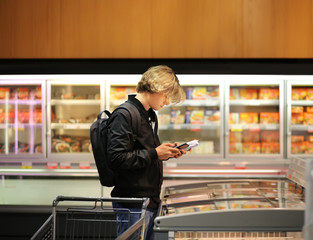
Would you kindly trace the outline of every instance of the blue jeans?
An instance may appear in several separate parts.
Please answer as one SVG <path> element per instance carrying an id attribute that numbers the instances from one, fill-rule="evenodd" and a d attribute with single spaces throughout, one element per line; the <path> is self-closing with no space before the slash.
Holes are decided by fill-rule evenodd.
<path id="1" fill-rule="evenodd" d="M 140 219 L 142 209 L 138 208 L 123 208 L 120 204 L 116 203 L 113 203 L 113 206 L 114 210 L 117 214 L 117 236 L 119 236 L 120 235 L 136 222 L 136 221 Z M 145 240 L 153 240 L 154 236 L 153 237 L 153 232 L 154 220 L 157 214 L 157 209 L 147 208 L 145 218 Z M 138 232 L 134 234 L 140 234 Z"/>

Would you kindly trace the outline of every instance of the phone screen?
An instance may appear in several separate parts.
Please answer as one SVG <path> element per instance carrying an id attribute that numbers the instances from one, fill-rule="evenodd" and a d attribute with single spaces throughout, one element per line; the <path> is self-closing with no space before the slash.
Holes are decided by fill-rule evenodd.
<path id="1" fill-rule="evenodd" d="M 175 147 L 179 149 L 184 149 L 190 146 L 186 143 L 184 143 L 178 146 Z"/>

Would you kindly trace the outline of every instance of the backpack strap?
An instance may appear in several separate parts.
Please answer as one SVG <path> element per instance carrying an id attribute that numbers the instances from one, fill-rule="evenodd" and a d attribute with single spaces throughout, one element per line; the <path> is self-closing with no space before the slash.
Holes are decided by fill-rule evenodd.
<path id="1" fill-rule="evenodd" d="M 124 109 L 128 111 L 131 117 L 131 119 L 132 129 L 135 130 L 134 133 L 135 141 L 137 137 L 137 133 L 139 132 L 140 125 L 140 121 L 141 117 L 139 111 L 135 105 L 129 102 L 124 102 L 124 103 L 119 106 L 119 107 L 114 110 L 115 112 L 118 109 Z"/>

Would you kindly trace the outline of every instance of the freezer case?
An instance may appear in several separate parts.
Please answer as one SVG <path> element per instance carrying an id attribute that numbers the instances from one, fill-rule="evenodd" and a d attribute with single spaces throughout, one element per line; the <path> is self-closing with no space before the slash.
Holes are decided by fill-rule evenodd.
<path id="1" fill-rule="evenodd" d="M 154 230 L 156 235 L 156 239 L 213 239 L 225 238 L 230 239 L 264 239 L 303 239 L 301 233 L 304 222 L 304 211 L 305 207 L 304 198 L 304 187 L 288 179 L 273 180 L 255 179 L 225 179 L 223 180 L 214 180 L 201 183 L 172 186 L 166 187 L 164 190 L 158 216 L 155 220 Z"/>
<path id="2" fill-rule="evenodd" d="M 48 118 L 48 136 L 47 140 L 48 148 L 48 161 L 55 161 L 66 166 L 66 163 L 80 163 L 81 168 L 85 167 L 88 168 L 90 163 L 94 163 L 90 141 L 90 126 L 100 111 L 104 109 L 105 103 L 104 88 L 105 84 L 105 80 L 97 80 L 85 78 L 72 77 L 63 79 L 47 80 Z"/>
<path id="3" fill-rule="evenodd" d="M 283 139 L 284 129 L 284 81 L 278 77 L 268 76 L 238 76 L 226 81 L 225 94 L 226 109 L 225 110 L 225 130 L 226 136 L 225 140 L 226 144 L 225 152 L 227 158 L 242 158 L 249 159 L 264 158 L 275 158 L 282 159 L 284 156 L 284 143 Z"/>
<path id="4" fill-rule="evenodd" d="M 0 80 L 0 161 L 11 163 L 16 161 L 19 162 L 37 161 L 45 157 L 45 151 L 46 147 L 45 142 L 45 89 L 46 85 L 44 80 L 32 79 L 25 79 L 20 80 L 11 78 L 7 80 Z"/>

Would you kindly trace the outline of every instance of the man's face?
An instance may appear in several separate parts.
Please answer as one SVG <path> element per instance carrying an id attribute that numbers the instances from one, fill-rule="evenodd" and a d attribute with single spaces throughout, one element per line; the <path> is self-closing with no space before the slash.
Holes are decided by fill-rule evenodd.
<path id="1" fill-rule="evenodd" d="M 164 106 L 169 104 L 169 100 L 167 95 L 160 93 L 151 93 L 150 97 L 150 101 L 149 104 L 151 108 L 157 111 L 164 107 Z"/>

